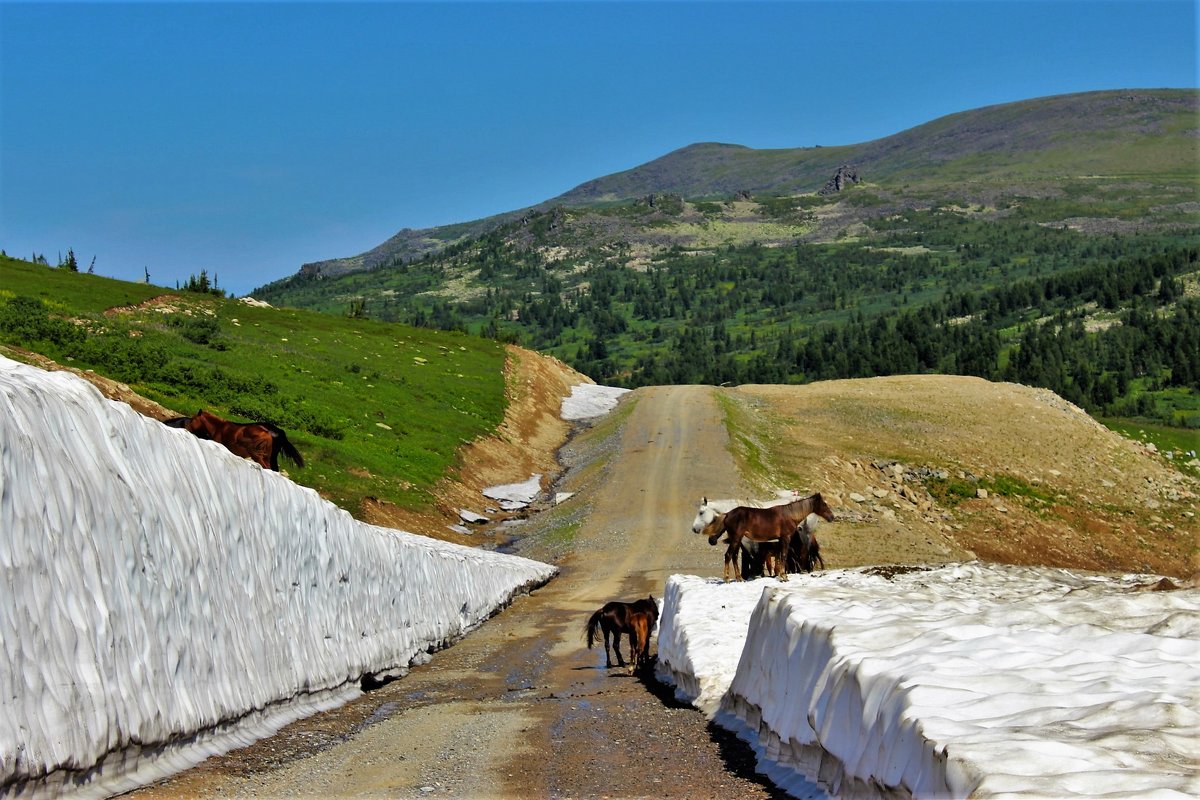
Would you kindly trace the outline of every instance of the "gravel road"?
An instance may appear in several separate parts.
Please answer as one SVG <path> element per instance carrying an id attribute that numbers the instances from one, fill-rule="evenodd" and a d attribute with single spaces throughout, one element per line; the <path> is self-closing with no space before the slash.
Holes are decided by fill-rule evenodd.
<path id="1" fill-rule="evenodd" d="M 559 564 L 562 575 L 411 673 L 340 708 L 293 724 L 274 736 L 134 793 L 138 797 L 594 798 L 613 797 L 763 798 L 784 796 L 754 772 L 751 750 L 697 712 L 674 701 L 670 690 L 619 669 L 605 670 L 603 649 L 587 650 L 582 634 L 588 615 L 608 600 L 660 596 L 666 577 L 675 572 L 719 576 L 722 553 L 689 531 L 699 495 L 737 496 L 741 491 L 721 414 L 710 387 L 658 387 L 636 391 L 625 422 L 608 436 L 585 436 L 563 452 L 568 468 L 558 489 L 577 492 L 567 503 L 532 518 L 515 546 L 519 553 Z"/>

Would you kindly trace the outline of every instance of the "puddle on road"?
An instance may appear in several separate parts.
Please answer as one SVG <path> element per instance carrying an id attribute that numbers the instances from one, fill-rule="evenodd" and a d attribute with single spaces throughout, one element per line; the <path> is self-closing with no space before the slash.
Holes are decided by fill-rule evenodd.
<path id="1" fill-rule="evenodd" d="M 363 727 L 367 727 L 390 718 L 399 708 L 399 703 L 393 701 L 389 701 L 378 707 L 363 723 Z"/>

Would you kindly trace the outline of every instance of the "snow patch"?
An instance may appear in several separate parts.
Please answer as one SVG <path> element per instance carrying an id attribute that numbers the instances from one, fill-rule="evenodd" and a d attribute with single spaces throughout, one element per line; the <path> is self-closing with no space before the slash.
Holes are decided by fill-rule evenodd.
<path id="1" fill-rule="evenodd" d="M 541 491 L 542 474 L 535 474 L 524 482 L 500 485 L 486 488 L 481 491 L 484 496 L 499 502 L 502 510 L 509 511 L 525 508 L 537 498 Z"/>
<path id="2" fill-rule="evenodd" d="M 562 400 L 560 416 L 563 420 L 573 421 L 590 419 L 607 414 L 616 406 L 620 398 L 631 390 L 617 387 L 601 386 L 591 384 L 579 384 L 572 387 L 572 394 Z"/>

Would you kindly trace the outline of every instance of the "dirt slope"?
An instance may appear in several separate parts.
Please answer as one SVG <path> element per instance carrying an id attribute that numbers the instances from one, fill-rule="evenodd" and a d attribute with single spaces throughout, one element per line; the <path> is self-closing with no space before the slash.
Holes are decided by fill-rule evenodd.
<path id="1" fill-rule="evenodd" d="M 451 531 L 448 526 L 459 523 L 458 509 L 468 509 L 481 514 L 493 503 L 481 495 L 486 487 L 524 481 L 534 474 L 543 474 L 542 487 L 548 487 L 559 469 L 556 453 L 570 435 L 570 425 L 560 418 L 562 398 L 570 395 L 574 385 L 594 382 L 553 357 L 510 345 L 505 368 L 508 405 L 503 423 L 493 435 L 482 437 L 461 450 L 457 472 L 442 481 L 432 490 L 437 500 L 434 508 L 412 511 L 377 500 L 369 500 L 364 504 L 363 519 L 374 524 L 397 528 L 467 545 L 478 545 L 488 537 L 460 535 Z M 488 517 L 498 520 L 521 515 L 489 513 Z"/>
<path id="2" fill-rule="evenodd" d="M 781 473 L 797 473 L 809 485 L 826 491 L 846 522 L 827 548 L 840 566 L 883 561 L 932 560 L 962 551 L 984 560 L 1111 571 L 1153 572 L 1187 579 L 1197 572 L 1197 482 L 1169 466 L 1164 459 L 1100 425 L 1083 411 L 1046 390 L 967 377 L 925 375 L 824 382 L 799 387 L 749 386 L 728 392 L 754 419 L 762 438 L 778 444 L 770 448 Z M 920 477 L 939 470 L 971 493 L 959 502 L 938 496 L 937 481 Z M 857 552 L 842 548 L 853 537 Z"/>

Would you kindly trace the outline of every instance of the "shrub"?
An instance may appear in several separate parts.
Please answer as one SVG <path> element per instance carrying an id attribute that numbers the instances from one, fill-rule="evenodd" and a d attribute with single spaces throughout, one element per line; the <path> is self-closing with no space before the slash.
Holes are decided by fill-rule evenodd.
<path id="1" fill-rule="evenodd" d="M 220 332 L 219 324 L 216 319 L 206 316 L 190 316 L 177 314 L 168 317 L 168 326 L 178 329 L 181 336 L 194 343 L 204 345 L 213 345 Z"/>
<path id="2" fill-rule="evenodd" d="M 85 337 L 84 331 L 72 322 L 51 316 L 48 309 L 40 299 L 32 297 L 19 295 L 11 298 L 0 307 L 0 330 L 8 334 L 16 342 L 27 345 L 36 342 L 48 342 L 64 347 L 81 342 Z"/>

